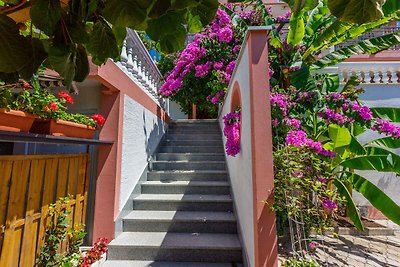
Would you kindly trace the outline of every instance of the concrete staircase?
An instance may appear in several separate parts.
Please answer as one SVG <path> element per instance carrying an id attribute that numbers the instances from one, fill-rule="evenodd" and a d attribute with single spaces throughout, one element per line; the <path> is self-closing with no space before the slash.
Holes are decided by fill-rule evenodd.
<path id="1" fill-rule="evenodd" d="M 217 121 L 185 121 L 175 122 L 170 125 L 168 132 L 156 155 L 147 179 L 141 186 L 142 194 L 133 199 L 133 210 L 123 218 L 123 233 L 110 243 L 107 262 L 101 266 L 137 267 L 240 267 L 242 260 L 242 250 L 237 233 L 236 219 L 233 213 L 233 203 L 230 194 L 230 186 L 225 166 L 225 160 L 221 133 Z"/>

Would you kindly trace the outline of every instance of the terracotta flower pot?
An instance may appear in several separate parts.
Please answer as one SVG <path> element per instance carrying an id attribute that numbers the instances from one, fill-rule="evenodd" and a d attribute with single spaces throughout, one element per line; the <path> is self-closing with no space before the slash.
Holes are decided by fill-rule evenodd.
<path id="1" fill-rule="evenodd" d="M 52 119 L 36 119 L 30 131 L 34 133 L 44 134 L 48 134 L 56 136 L 76 137 L 78 138 L 93 139 L 96 129 L 92 127 L 86 125 L 68 121 Z"/>
<path id="2" fill-rule="evenodd" d="M 28 132 L 30 129 L 34 121 L 36 116 L 33 115 L 22 111 L 14 110 L 0 109 L 0 130 L 4 131 L 19 132 Z"/>

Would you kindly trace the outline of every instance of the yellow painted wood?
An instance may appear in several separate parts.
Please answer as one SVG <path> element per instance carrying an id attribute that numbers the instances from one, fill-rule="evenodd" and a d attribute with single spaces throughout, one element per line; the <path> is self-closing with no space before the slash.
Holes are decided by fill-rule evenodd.
<path id="1" fill-rule="evenodd" d="M 13 162 L 9 160 L 3 160 L 5 161 L 0 161 L 0 255 L 1 257 L 2 249 L 2 243 L 5 230 L 5 224 L 7 205 L 10 187 L 10 182 Z"/>
<path id="2" fill-rule="evenodd" d="M 13 166 L 9 199 L 6 223 L 6 228 L 4 236 L 3 247 L 0 262 L 0 266 L 9 267 L 18 266 L 21 242 L 22 234 L 22 226 L 17 226 L 16 222 L 24 217 L 24 213 L 26 190 L 26 185 L 28 180 L 30 165 L 30 160 L 15 161 Z"/>
<path id="3" fill-rule="evenodd" d="M 23 240 L 21 253 L 20 258 L 20 267 L 29 267 L 34 266 L 35 262 L 35 258 L 37 239 L 37 232 L 39 224 L 40 216 L 35 216 L 40 209 L 41 192 L 42 188 L 43 179 L 45 166 L 45 160 L 35 159 L 31 162 L 30 178 L 27 205 L 25 216 L 25 222 Z"/>

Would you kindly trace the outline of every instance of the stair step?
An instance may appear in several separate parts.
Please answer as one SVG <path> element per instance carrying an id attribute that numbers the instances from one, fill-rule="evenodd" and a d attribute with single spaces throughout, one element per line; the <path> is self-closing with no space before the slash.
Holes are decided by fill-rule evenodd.
<path id="1" fill-rule="evenodd" d="M 215 171 L 217 170 L 209 171 L 202 171 L 197 171 L 154 171 L 148 172 L 147 177 L 148 181 L 228 181 L 228 175 L 226 171 Z"/>
<path id="2" fill-rule="evenodd" d="M 213 195 L 183 194 L 141 194 L 133 199 L 133 209 L 138 210 L 162 210 L 195 211 L 232 211 L 233 207 L 232 200 L 230 195 Z"/>
<path id="3" fill-rule="evenodd" d="M 198 234 L 186 233 L 149 232 L 123 232 L 108 245 L 108 260 L 130 260 L 182 261 L 186 261 L 189 259 L 194 262 L 198 261 L 203 262 L 240 262 L 242 253 L 240 243 L 236 234 L 216 234 L 202 233 Z"/>
<path id="4" fill-rule="evenodd" d="M 236 233 L 237 229 L 235 216 L 230 212 L 204 212 L 182 211 L 145 211 L 135 210 L 126 215 L 123 219 L 123 230 L 126 232 L 138 232 L 142 231 L 149 232 L 170 232 L 193 233 Z"/>
<path id="5" fill-rule="evenodd" d="M 146 181 L 141 184 L 141 189 L 143 194 L 198 194 L 210 194 L 225 195 L 230 193 L 230 186 L 228 182 L 214 181 Z"/>
<path id="6" fill-rule="evenodd" d="M 108 261 L 101 265 L 101 267 L 116 267 L 114 266 L 123 267 L 240 267 L 244 266 L 239 263 L 212 263 L 190 262 L 164 262 L 156 261 L 158 262 L 152 261 Z"/>
<path id="7" fill-rule="evenodd" d="M 190 140 L 184 139 L 178 140 L 174 140 L 166 139 L 168 140 L 164 140 L 162 143 L 163 146 L 221 146 L 222 148 L 223 144 L 222 140 L 210 140 L 206 139 L 200 140 Z"/>
<path id="8" fill-rule="evenodd" d="M 201 140 L 217 140 L 221 142 L 222 142 L 222 137 L 221 133 L 217 134 L 200 134 L 196 133 L 198 134 L 167 134 L 165 138 L 168 140 L 194 140 L 192 141 Z"/>
<path id="9" fill-rule="evenodd" d="M 225 162 L 223 161 L 217 162 L 219 161 L 204 161 L 192 162 L 170 161 L 153 161 L 152 164 L 153 170 L 225 170 L 226 168 Z"/>
<path id="10" fill-rule="evenodd" d="M 221 143 L 221 146 L 160 146 L 159 152 L 164 153 L 222 153 L 225 151 Z"/>
<path id="11" fill-rule="evenodd" d="M 204 160 L 213 161 L 224 161 L 225 159 L 225 155 L 221 153 L 159 153 L 156 155 L 156 159 L 160 161 L 175 161 L 173 160 L 180 161 L 185 161 L 183 160 L 190 161 L 206 161 Z"/>

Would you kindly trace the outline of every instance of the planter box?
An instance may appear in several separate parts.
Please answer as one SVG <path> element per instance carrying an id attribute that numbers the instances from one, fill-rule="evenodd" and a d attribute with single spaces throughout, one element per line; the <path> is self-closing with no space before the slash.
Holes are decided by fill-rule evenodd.
<path id="1" fill-rule="evenodd" d="M 48 134 L 56 136 L 76 137 L 78 138 L 93 139 L 96 129 L 92 127 L 86 125 L 62 120 L 50 119 L 45 120 L 41 119 L 36 119 L 32 126 L 30 131 L 34 133 L 44 134 Z"/>
<path id="2" fill-rule="evenodd" d="M 4 131 L 19 132 L 28 132 L 30 129 L 34 121 L 36 116 L 35 116 L 31 114 L 20 111 L 14 110 L 0 109 L 0 130 Z"/>

